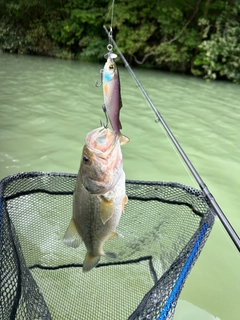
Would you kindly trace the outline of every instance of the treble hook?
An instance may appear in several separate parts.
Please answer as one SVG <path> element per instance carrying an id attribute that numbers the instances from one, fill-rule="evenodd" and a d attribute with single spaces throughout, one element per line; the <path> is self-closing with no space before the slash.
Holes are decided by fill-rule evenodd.
<path id="1" fill-rule="evenodd" d="M 99 85 L 98 80 L 95 82 L 95 86 L 98 87 L 100 87 L 101 86 L 103 81 L 102 82 L 103 78 L 103 71 L 105 70 L 101 69 L 100 72 L 100 81 L 101 81 Z"/>
<path id="2" fill-rule="evenodd" d="M 108 127 L 108 121 L 107 110 L 105 104 L 103 104 L 102 107 L 103 111 L 105 115 L 106 120 L 106 124 L 105 124 L 101 121 L 100 120 L 100 125 L 104 127 L 106 130 Z"/>

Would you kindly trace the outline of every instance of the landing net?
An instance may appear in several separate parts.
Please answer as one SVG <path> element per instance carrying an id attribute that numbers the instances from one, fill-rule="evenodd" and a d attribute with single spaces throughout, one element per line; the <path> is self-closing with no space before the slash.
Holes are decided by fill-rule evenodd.
<path id="1" fill-rule="evenodd" d="M 0 186 L 0 295 L 1 299 L 0 316 L 1 320 L 18 319 L 39 319 L 73 320 L 88 319 L 108 320 L 137 319 L 172 319 L 178 298 L 187 276 L 201 251 L 213 225 L 214 216 L 202 191 L 178 183 L 162 182 L 127 181 L 126 189 L 129 200 L 122 215 L 118 230 L 125 238 L 110 239 L 104 246 L 105 251 L 116 252 L 117 259 L 102 258 L 100 264 L 88 273 L 82 273 L 82 264 L 86 251 L 84 244 L 76 249 L 66 247 L 63 243 L 62 239 L 72 214 L 72 196 L 75 184 L 76 175 L 56 173 L 44 173 L 36 172 L 16 174 L 2 180 Z"/>

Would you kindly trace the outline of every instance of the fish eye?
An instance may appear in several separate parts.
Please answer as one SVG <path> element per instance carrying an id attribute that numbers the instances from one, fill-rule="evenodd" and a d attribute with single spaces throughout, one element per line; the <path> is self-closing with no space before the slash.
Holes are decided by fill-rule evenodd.
<path id="1" fill-rule="evenodd" d="M 85 164 L 89 163 L 89 158 L 87 156 L 83 156 L 83 161 Z"/>

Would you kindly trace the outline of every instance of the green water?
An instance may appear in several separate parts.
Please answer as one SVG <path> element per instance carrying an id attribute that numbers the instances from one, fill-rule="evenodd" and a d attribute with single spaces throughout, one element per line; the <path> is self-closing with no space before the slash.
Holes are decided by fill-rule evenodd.
<path id="1" fill-rule="evenodd" d="M 0 54 L 0 179 L 13 173 L 25 171 L 48 171 L 78 173 L 81 151 L 86 134 L 93 129 L 99 126 L 99 121 L 105 119 L 100 106 L 103 102 L 102 89 L 94 86 L 95 81 L 99 79 L 99 72 L 103 65 L 57 60 L 49 58 Z M 235 229 L 240 235 L 240 216 L 239 212 L 240 200 L 240 150 L 239 146 L 240 134 L 239 126 L 240 118 L 240 86 L 223 82 L 208 83 L 200 79 L 179 75 L 175 75 L 152 70 L 142 70 L 136 69 L 135 73 L 188 156 Z M 206 320 L 210 319 L 235 320 L 239 319 L 240 275 L 240 263 L 239 254 L 217 218 L 212 232 L 196 264 L 188 278 L 180 298 L 174 319 L 178 320 L 183 319 Z M 155 122 L 155 117 L 140 91 L 126 69 L 119 68 L 121 78 L 123 107 L 121 112 L 122 132 L 130 138 L 130 143 L 122 147 L 126 179 L 174 181 L 193 186 L 198 187 L 170 142 L 160 124 Z"/>

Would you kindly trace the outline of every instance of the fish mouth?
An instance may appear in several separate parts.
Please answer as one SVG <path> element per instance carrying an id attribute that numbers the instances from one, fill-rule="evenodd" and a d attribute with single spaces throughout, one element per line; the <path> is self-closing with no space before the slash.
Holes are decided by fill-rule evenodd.
<path id="1" fill-rule="evenodd" d="M 113 152 L 119 139 L 119 136 L 115 133 L 110 130 L 111 129 L 102 128 L 102 127 L 95 130 L 94 131 L 96 132 L 91 132 L 91 134 L 88 134 L 86 138 L 86 144 L 90 151 L 100 158 L 104 159 L 107 156 Z"/>

